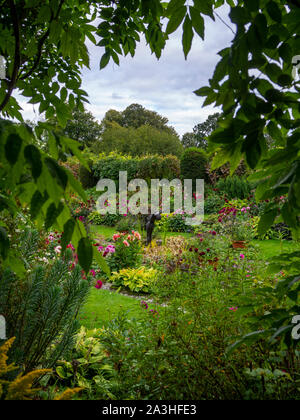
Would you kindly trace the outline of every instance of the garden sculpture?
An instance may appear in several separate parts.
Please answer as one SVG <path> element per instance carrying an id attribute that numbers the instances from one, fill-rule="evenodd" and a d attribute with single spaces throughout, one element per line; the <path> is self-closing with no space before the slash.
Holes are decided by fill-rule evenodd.
<path id="1" fill-rule="evenodd" d="M 147 245 L 151 244 L 152 239 L 152 235 L 156 219 L 157 220 L 161 220 L 161 215 L 158 213 L 154 214 L 152 214 L 148 216 L 146 225 L 147 239 Z"/>

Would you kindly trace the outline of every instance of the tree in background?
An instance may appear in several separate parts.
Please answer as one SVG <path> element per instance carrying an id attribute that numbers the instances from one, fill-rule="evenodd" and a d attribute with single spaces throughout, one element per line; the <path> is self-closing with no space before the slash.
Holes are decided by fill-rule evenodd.
<path id="1" fill-rule="evenodd" d="M 163 156 L 170 155 L 181 156 L 183 148 L 181 143 L 178 137 L 172 134 L 167 131 L 161 130 L 149 125 L 143 125 L 137 128 L 128 127 L 124 127 L 115 122 L 107 123 L 106 128 L 103 133 L 101 142 L 97 144 L 91 149 L 96 152 L 104 152 L 108 153 L 114 151 L 125 154 L 129 154 L 133 156 L 140 156 L 150 154 L 158 154 Z"/>
<path id="2" fill-rule="evenodd" d="M 187 132 L 182 136 L 182 140 L 181 141 L 183 145 L 184 148 L 197 147 L 197 143 L 195 134 L 192 132 Z"/>
<path id="3" fill-rule="evenodd" d="M 120 153 L 129 154 L 133 156 L 140 156 L 148 154 L 159 154 L 164 156 L 171 154 L 179 157 L 183 149 L 177 133 L 174 128 L 167 125 L 168 119 L 160 115 L 154 111 L 148 110 L 138 104 L 132 104 L 121 112 L 114 110 L 108 110 L 101 123 L 103 128 L 101 143 L 96 144 L 93 149 L 95 152 L 106 151 L 104 152 L 116 151 Z"/>
<path id="4" fill-rule="evenodd" d="M 138 128 L 145 125 L 153 127 L 159 130 L 167 132 L 178 137 L 177 133 L 173 127 L 167 125 L 168 123 L 168 119 L 158 114 L 157 112 L 146 109 L 142 105 L 138 104 L 130 104 L 124 111 L 120 112 L 112 109 L 107 112 L 102 122 L 102 123 L 106 129 L 108 122 L 117 122 L 120 126 L 129 128 L 129 127 L 137 129 Z"/>
<path id="5" fill-rule="evenodd" d="M 203 123 L 196 124 L 193 129 L 193 133 L 185 133 L 182 138 L 182 143 L 185 148 L 190 147 L 197 147 L 206 150 L 208 145 L 208 138 L 218 126 L 217 124 L 218 120 L 222 115 L 219 113 L 215 113 L 209 116 Z"/>
<path id="6" fill-rule="evenodd" d="M 84 109 L 83 111 L 77 108 L 72 111 L 72 116 L 67 122 L 66 126 L 63 130 L 63 135 L 80 142 L 84 146 L 90 147 L 95 144 L 99 142 L 102 131 L 101 125 L 97 121 L 90 111 L 89 112 Z"/>
<path id="7" fill-rule="evenodd" d="M 66 121 L 66 125 L 62 128 L 60 124 L 56 114 L 45 121 L 52 127 L 53 133 L 58 136 L 64 136 L 77 141 L 81 150 L 82 150 L 86 147 L 90 147 L 94 146 L 100 142 L 101 138 L 101 134 L 103 130 L 101 125 L 95 118 L 92 113 L 87 111 L 83 106 L 82 110 L 75 106 L 70 115 L 70 118 Z M 47 133 L 44 134 L 47 136 Z"/>

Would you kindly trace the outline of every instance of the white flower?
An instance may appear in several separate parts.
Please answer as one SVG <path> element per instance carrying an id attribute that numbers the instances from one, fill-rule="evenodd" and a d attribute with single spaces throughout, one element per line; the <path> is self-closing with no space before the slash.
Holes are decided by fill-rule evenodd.
<path id="1" fill-rule="evenodd" d="M 54 249 L 54 251 L 58 254 L 62 253 L 61 252 L 61 246 L 56 246 Z"/>

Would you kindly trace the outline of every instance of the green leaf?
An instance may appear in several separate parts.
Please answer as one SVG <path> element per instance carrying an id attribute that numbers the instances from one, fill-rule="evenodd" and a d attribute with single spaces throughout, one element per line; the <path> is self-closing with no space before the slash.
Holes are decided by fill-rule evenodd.
<path id="1" fill-rule="evenodd" d="M 73 190 L 77 192 L 81 198 L 85 201 L 87 201 L 87 197 L 85 192 L 80 182 L 77 181 L 77 180 L 70 171 L 67 171 L 68 178 L 70 185 L 73 189 Z"/>
<path id="2" fill-rule="evenodd" d="M 169 34 L 173 33 L 179 26 L 182 22 L 186 14 L 186 7 L 182 6 L 175 10 L 175 11 L 171 16 L 166 29 L 166 33 Z"/>
<path id="3" fill-rule="evenodd" d="M 263 214 L 260 219 L 258 226 L 258 234 L 261 235 L 265 234 L 270 228 L 272 226 L 277 215 L 278 214 L 276 209 L 274 209 Z"/>
<path id="4" fill-rule="evenodd" d="M 240 25 L 244 25 L 249 22 L 250 18 L 250 16 L 248 12 L 245 8 L 238 6 L 233 8 L 232 8 L 229 15 L 232 22 L 237 24 Z"/>
<path id="5" fill-rule="evenodd" d="M 66 172 L 54 159 L 47 157 L 45 159 L 45 163 L 49 171 L 53 178 L 56 178 L 58 182 L 62 187 L 65 191 L 66 185 L 67 187 L 68 177 Z"/>
<path id="6" fill-rule="evenodd" d="M 239 340 L 233 344 L 229 346 L 226 350 L 226 355 L 229 356 L 232 352 L 238 348 L 243 344 L 245 344 L 249 346 L 261 339 L 268 334 L 267 333 L 267 332 L 263 330 L 259 330 L 261 331 L 256 331 L 249 333 L 244 336 Z"/>
<path id="7" fill-rule="evenodd" d="M 44 196 L 43 196 L 39 190 L 36 190 L 31 199 L 30 208 L 30 212 L 32 219 L 35 219 L 41 210 L 42 206 L 44 205 L 48 198 L 48 196 L 46 192 Z"/>
<path id="8" fill-rule="evenodd" d="M 289 44 L 287 42 L 283 42 L 278 49 L 279 56 L 281 57 L 283 61 L 287 63 L 291 63 L 292 58 L 293 54 L 293 51 Z"/>
<path id="9" fill-rule="evenodd" d="M 214 90 L 210 87 L 204 86 L 204 87 L 197 89 L 199 90 L 194 91 L 194 93 L 198 96 L 206 96 L 210 95 L 213 91 Z"/>
<path id="10" fill-rule="evenodd" d="M 283 74 L 279 76 L 277 82 L 280 86 L 284 87 L 287 86 L 291 86 L 293 82 L 293 78 L 289 75 L 287 74 Z"/>
<path id="11" fill-rule="evenodd" d="M 283 137 L 281 131 L 276 124 L 272 121 L 271 120 L 267 126 L 267 130 L 272 139 L 276 140 L 278 143 L 283 144 Z"/>
<path id="12" fill-rule="evenodd" d="M 255 31 L 260 41 L 262 47 L 266 42 L 268 37 L 268 26 L 266 17 L 261 13 L 260 13 L 255 17 L 254 22 Z"/>
<path id="13" fill-rule="evenodd" d="M 211 17 L 212 20 L 215 20 L 213 12 L 213 2 L 210 0 L 193 0 L 194 2 L 194 7 L 200 11 L 202 13 L 210 17 Z"/>
<path id="14" fill-rule="evenodd" d="M 11 249 L 10 249 L 6 258 L 3 264 L 4 268 L 8 268 L 14 272 L 16 273 L 16 275 L 20 277 L 24 275 L 26 272 L 23 261 L 17 253 L 17 252 Z"/>
<path id="15" fill-rule="evenodd" d="M 264 73 L 275 83 L 277 83 L 278 79 L 282 74 L 282 69 L 274 63 L 271 63 L 267 64 L 264 70 Z"/>
<path id="16" fill-rule="evenodd" d="M 169 16 L 171 15 L 179 9 L 177 8 L 184 6 L 185 2 L 185 0 L 172 0 L 168 3 L 166 11 L 166 15 Z"/>
<path id="17" fill-rule="evenodd" d="M 184 54 L 186 59 L 189 52 L 191 48 L 194 34 L 193 32 L 192 23 L 188 15 L 187 15 L 184 22 L 183 26 L 183 30 L 182 41 Z"/>
<path id="18" fill-rule="evenodd" d="M 79 144 L 78 141 L 76 141 L 67 137 L 61 136 L 60 137 L 61 142 L 67 146 L 77 158 L 82 165 L 89 171 L 90 171 L 90 168 L 85 158 L 83 157 L 82 152 L 79 148 Z"/>
<path id="19" fill-rule="evenodd" d="M 234 133 L 232 128 L 227 128 L 229 129 L 219 129 L 215 130 L 211 136 L 210 136 L 209 140 L 214 143 L 226 144 L 235 142 L 235 138 Z"/>
<path id="20" fill-rule="evenodd" d="M 8 238 L 6 230 L 5 231 L 4 227 L 0 226 L 0 256 L 5 260 L 8 254 L 8 252 L 10 244 L 9 238 Z"/>
<path id="21" fill-rule="evenodd" d="M 91 266 L 93 257 L 93 247 L 91 244 L 90 240 L 87 238 L 81 238 L 78 244 L 78 260 L 80 265 L 84 270 L 87 274 Z"/>
<path id="22" fill-rule="evenodd" d="M 48 230 L 55 222 L 60 213 L 63 211 L 64 206 L 62 202 L 60 202 L 57 208 L 54 203 L 52 203 L 48 206 L 46 214 L 45 223 L 45 229 Z"/>
<path id="23" fill-rule="evenodd" d="M 62 253 L 64 253 L 67 246 L 70 242 L 74 231 L 75 225 L 75 220 L 72 218 L 71 218 L 64 224 L 64 228 L 63 233 L 61 239 Z"/>
<path id="24" fill-rule="evenodd" d="M 42 171 L 42 165 L 41 154 L 37 147 L 33 145 L 29 145 L 25 147 L 24 152 L 24 156 L 28 163 L 30 164 L 31 168 L 32 175 L 35 180 L 41 175 Z"/>
<path id="25" fill-rule="evenodd" d="M 10 164 L 12 166 L 17 162 L 18 158 L 22 145 L 22 141 L 21 137 L 17 134 L 10 134 L 7 139 L 5 146 L 5 156 L 7 160 Z"/>
<path id="26" fill-rule="evenodd" d="M 102 56 L 100 62 L 100 70 L 106 67 L 110 60 L 111 55 L 110 52 L 105 52 Z"/>
<path id="27" fill-rule="evenodd" d="M 255 12 L 259 10 L 259 0 L 245 0 L 244 3 L 245 3 L 245 7 L 251 12 Z"/>
<path id="28" fill-rule="evenodd" d="M 246 160 L 250 168 L 253 169 L 255 168 L 260 159 L 262 151 L 261 148 L 259 140 L 259 133 L 257 132 L 253 132 L 247 136 L 245 141 L 243 145 L 242 151 L 245 152 L 246 156 Z"/>
<path id="29" fill-rule="evenodd" d="M 281 23 L 282 18 L 282 14 L 278 4 L 273 1 L 271 1 L 267 4 L 266 8 L 269 15 L 275 22 L 280 23 Z"/>
<path id="30" fill-rule="evenodd" d="M 97 249 L 97 247 L 93 247 L 94 253 L 94 258 L 99 266 L 100 266 L 104 273 L 105 273 L 109 278 L 111 274 L 110 269 L 107 263 L 102 255 Z"/>
<path id="31" fill-rule="evenodd" d="M 204 20 L 199 11 L 193 7 L 190 7 L 190 14 L 192 22 L 192 25 L 194 29 L 203 40 L 204 40 L 204 35 L 205 27 Z"/>

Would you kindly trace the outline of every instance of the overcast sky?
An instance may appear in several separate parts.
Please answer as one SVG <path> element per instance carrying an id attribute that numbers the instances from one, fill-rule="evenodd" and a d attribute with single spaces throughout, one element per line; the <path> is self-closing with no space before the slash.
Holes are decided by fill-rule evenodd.
<path id="1" fill-rule="evenodd" d="M 204 121 L 208 115 L 218 111 L 218 109 L 211 106 L 202 108 L 203 99 L 195 95 L 193 91 L 207 84 L 213 73 L 215 66 L 220 58 L 217 54 L 221 49 L 229 46 L 234 35 L 227 26 L 216 17 L 216 22 L 207 17 L 206 22 L 205 42 L 198 35 L 194 36 L 192 48 L 186 61 L 183 54 L 181 42 L 181 28 L 171 35 L 159 61 L 143 41 L 138 47 L 134 57 L 129 56 L 120 58 L 120 67 L 111 62 L 106 68 L 100 71 L 98 65 L 104 49 L 93 46 L 89 47 L 91 70 L 85 69 L 82 73 L 82 88 L 88 92 L 90 104 L 85 106 L 100 122 L 104 116 L 105 112 L 110 109 L 123 110 L 132 103 L 137 103 L 168 118 L 169 124 L 173 126 L 180 135 L 192 130 L 195 125 Z M 22 97 L 21 103 L 24 118 L 38 119 L 38 106 L 27 104 Z M 235 30 L 228 17 L 229 8 L 223 7 L 216 12 Z"/>

